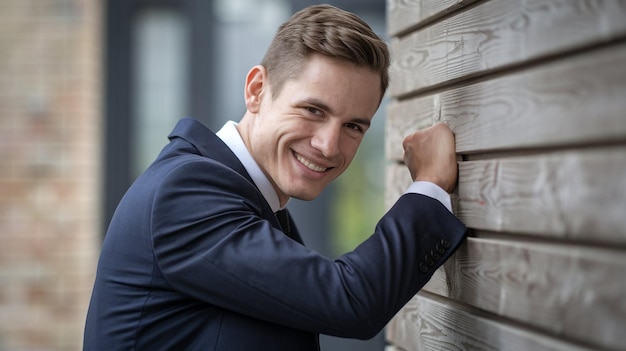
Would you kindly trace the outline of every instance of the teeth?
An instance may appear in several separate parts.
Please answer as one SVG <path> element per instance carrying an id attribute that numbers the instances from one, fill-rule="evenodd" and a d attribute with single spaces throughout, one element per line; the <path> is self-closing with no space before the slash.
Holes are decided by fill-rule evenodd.
<path id="1" fill-rule="evenodd" d="M 301 156 L 297 154 L 296 155 L 297 160 L 310 169 L 317 172 L 323 172 L 327 170 L 327 168 L 324 168 L 316 165 L 307 160 Z"/>

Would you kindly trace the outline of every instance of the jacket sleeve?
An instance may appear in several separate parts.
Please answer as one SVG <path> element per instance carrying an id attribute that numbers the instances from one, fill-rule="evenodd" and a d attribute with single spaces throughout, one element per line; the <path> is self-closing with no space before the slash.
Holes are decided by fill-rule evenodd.
<path id="1" fill-rule="evenodd" d="M 332 261 L 285 236 L 261 208 L 264 203 L 253 184 L 225 167 L 219 167 L 203 161 L 187 163 L 168 174 L 158 186 L 152 213 L 152 242 L 156 261 L 161 274 L 174 290 L 214 305 L 259 319 L 309 331 L 345 337 L 369 338 L 376 334 L 415 293 L 426 284 L 434 272 L 453 252 L 465 236 L 466 228 L 438 201 L 419 194 L 404 194 L 378 223 L 373 234 L 353 251 Z"/>

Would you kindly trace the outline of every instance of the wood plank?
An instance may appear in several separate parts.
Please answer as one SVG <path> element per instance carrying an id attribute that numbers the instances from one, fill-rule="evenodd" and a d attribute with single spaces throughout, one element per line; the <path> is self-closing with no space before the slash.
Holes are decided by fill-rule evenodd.
<path id="1" fill-rule="evenodd" d="M 586 0 L 492 0 L 481 4 L 435 24 L 391 42 L 392 61 L 390 94 L 396 97 L 467 77 L 480 75 L 484 73 L 535 60 L 569 50 L 578 49 L 626 36 L 626 0 L 613 0 L 590 2 Z"/>
<path id="2" fill-rule="evenodd" d="M 384 195 L 385 208 L 389 210 L 392 206 L 412 182 L 411 176 L 406 166 L 398 163 L 391 163 L 386 166 L 386 172 L 385 179 L 386 183 Z"/>
<path id="3" fill-rule="evenodd" d="M 404 350 L 399 347 L 392 345 L 386 345 L 384 350 L 387 351 L 407 351 L 405 350 Z"/>
<path id="4" fill-rule="evenodd" d="M 512 325 L 502 321 L 491 319 L 488 315 L 469 310 L 460 305 L 438 299 L 427 293 L 420 292 L 393 318 L 386 331 L 387 339 L 407 351 L 485 350 L 492 351 L 515 351 L 544 350 L 581 351 L 590 349 L 563 341 Z"/>
<path id="5" fill-rule="evenodd" d="M 622 68 L 626 59 L 626 44 L 617 46 L 574 57 L 527 71 L 415 99 L 390 104 L 388 108 L 386 148 L 387 158 L 394 160 L 402 160 L 402 139 L 411 133 L 440 121 L 447 123 L 456 135 L 457 152 L 467 154 L 488 151 L 573 145 L 626 140 L 626 69 Z"/>
<path id="6" fill-rule="evenodd" d="M 490 312 L 522 322 L 566 338 L 591 343 L 606 349 L 619 349 L 626 344 L 626 301 L 622 298 L 626 288 L 626 256 L 624 251 L 571 245 L 518 242 L 487 239 L 470 238 L 439 270 L 435 279 L 423 289 L 433 292 Z"/>
<path id="7" fill-rule="evenodd" d="M 439 114 L 440 105 L 439 100 L 439 95 L 433 95 L 412 100 L 408 103 L 391 103 L 387 106 L 385 140 L 385 150 L 387 159 L 402 161 L 403 157 L 403 153 L 402 142 L 405 137 L 417 130 L 424 129 L 432 125 Z"/>
<path id="8" fill-rule="evenodd" d="M 389 36 L 394 36 L 413 27 L 422 25 L 437 19 L 472 3 L 477 0 L 387 0 L 387 31 Z"/>
<path id="9" fill-rule="evenodd" d="M 565 239 L 577 239 L 596 242 L 626 243 L 626 176 L 626 147 L 620 147 L 557 152 L 545 155 L 495 160 L 464 162 L 459 165 L 460 175 L 456 207 L 458 216 L 471 227 L 494 231 L 509 231 L 549 236 Z"/>
<path id="10" fill-rule="evenodd" d="M 460 162 L 459 167 L 459 183 L 453 202 L 455 213 L 468 227 L 497 232 L 522 233 L 531 235 L 581 241 L 625 245 L 626 238 L 626 146 L 621 146 L 561 151 L 531 156 L 522 156 L 489 160 Z M 404 165 L 390 164 L 387 170 L 387 183 L 386 202 L 387 206 L 395 201 L 411 182 L 410 174 Z"/>

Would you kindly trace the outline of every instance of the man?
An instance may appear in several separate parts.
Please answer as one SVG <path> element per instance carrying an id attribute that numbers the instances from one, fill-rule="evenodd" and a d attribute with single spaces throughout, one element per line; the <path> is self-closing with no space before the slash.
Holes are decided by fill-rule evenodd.
<path id="1" fill-rule="evenodd" d="M 406 162 L 415 182 L 380 221 L 373 235 L 354 250 L 332 261 L 305 247 L 291 218 L 283 209 L 291 197 L 310 201 L 349 166 L 387 87 L 389 58 L 385 43 L 357 16 L 329 6 L 312 6 L 296 14 L 281 27 L 261 64 L 252 68 L 246 78 L 244 94 L 247 111 L 239 123 L 228 122 L 216 135 L 191 118 L 180 121 L 157 160 L 138 178 L 121 201 L 112 220 L 104 242 L 85 329 L 84 350 L 319 350 L 318 334 L 322 333 L 345 337 L 371 338 L 425 283 L 460 243 L 467 229 L 449 212 L 449 194 L 455 186 L 457 173 L 453 135 L 443 124 L 409 136 L 404 142 Z"/>

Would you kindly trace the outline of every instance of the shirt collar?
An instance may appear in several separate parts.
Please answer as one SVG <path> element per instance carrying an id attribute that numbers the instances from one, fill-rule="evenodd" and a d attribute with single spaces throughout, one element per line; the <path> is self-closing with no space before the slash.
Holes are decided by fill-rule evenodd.
<path id="1" fill-rule="evenodd" d="M 269 180 L 259 167 L 247 148 L 236 127 L 237 123 L 233 121 L 228 121 L 216 134 L 232 151 L 240 161 L 270 206 L 273 212 L 275 212 L 281 209 L 278 195 Z"/>

